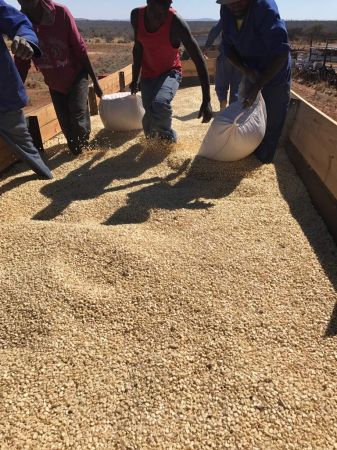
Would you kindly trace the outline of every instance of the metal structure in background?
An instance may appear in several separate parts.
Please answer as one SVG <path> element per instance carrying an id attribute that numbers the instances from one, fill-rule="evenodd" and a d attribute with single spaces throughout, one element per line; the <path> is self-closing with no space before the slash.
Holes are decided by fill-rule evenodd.
<path id="1" fill-rule="evenodd" d="M 322 62 L 324 66 L 328 63 L 332 64 L 335 63 L 337 64 L 337 37 L 335 38 L 326 39 L 324 45 L 320 46 L 316 45 L 316 46 L 313 45 L 314 41 L 314 36 L 311 36 L 310 44 L 309 57 L 309 62 Z M 335 43 L 333 47 L 332 43 Z"/>
<path id="2" fill-rule="evenodd" d="M 324 45 L 314 45 L 314 38 L 315 37 L 311 36 L 309 53 L 306 58 L 304 54 L 298 55 L 295 62 L 294 73 L 295 78 L 298 78 L 307 83 L 314 84 L 323 82 L 326 83 L 328 87 L 337 89 L 337 38 L 333 39 L 326 39 Z"/>

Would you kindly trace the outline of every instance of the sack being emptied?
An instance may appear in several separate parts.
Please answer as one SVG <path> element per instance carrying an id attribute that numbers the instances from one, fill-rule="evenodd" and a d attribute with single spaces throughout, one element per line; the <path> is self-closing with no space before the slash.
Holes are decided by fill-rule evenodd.
<path id="1" fill-rule="evenodd" d="M 265 103 L 261 93 L 260 93 L 252 106 L 244 109 L 242 100 L 233 103 L 227 108 L 216 116 L 207 133 L 199 151 L 198 155 L 214 160 L 231 162 L 242 159 L 254 152 L 261 143 L 265 135 L 267 119 L 267 115 Z"/>
<path id="2" fill-rule="evenodd" d="M 142 120 L 145 113 L 142 103 L 141 97 L 137 95 L 132 95 L 129 93 L 115 93 L 117 94 L 104 95 L 100 101 L 99 112 L 101 119 L 105 128 L 112 131 L 129 131 L 142 129 Z"/>

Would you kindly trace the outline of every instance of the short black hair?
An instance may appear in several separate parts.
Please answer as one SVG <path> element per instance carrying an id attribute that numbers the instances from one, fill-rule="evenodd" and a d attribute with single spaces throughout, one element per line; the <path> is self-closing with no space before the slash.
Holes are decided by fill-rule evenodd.
<path id="1" fill-rule="evenodd" d="M 155 2 L 156 3 L 160 5 L 161 6 L 168 8 L 171 6 L 172 2 L 172 0 L 154 0 Z"/>

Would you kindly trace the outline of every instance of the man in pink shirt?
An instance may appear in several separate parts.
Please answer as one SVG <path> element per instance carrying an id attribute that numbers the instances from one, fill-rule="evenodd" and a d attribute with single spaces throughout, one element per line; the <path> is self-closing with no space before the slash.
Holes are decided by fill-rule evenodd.
<path id="1" fill-rule="evenodd" d="M 51 96 L 60 125 L 67 140 L 70 151 L 77 156 L 82 150 L 88 143 L 91 129 L 88 102 L 88 74 L 93 82 L 96 95 L 101 97 L 103 93 L 99 85 L 88 56 L 85 43 L 70 12 L 65 6 L 55 3 L 51 0 L 19 0 L 22 10 L 34 24 L 34 28 L 38 37 L 42 56 L 37 59 L 33 58 L 34 64 L 43 75 L 45 81 L 49 88 Z M 30 62 L 15 61 L 23 81 L 25 81 L 30 67 Z"/>

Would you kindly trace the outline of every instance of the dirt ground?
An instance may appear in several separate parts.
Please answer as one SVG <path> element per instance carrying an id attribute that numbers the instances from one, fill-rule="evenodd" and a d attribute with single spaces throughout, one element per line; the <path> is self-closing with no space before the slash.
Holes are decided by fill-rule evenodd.
<path id="1" fill-rule="evenodd" d="M 200 87 L 180 90 L 174 105 L 174 124 L 181 141 L 174 147 L 145 141 L 140 133 L 113 133 L 103 130 L 99 117 L 93 118 L 92 148 L 77 159 L 68 154 L 62 135 L 49 142 L 49 163 L 56 179 L 49 181 L 39 180 L 20 163 L 0 178 L 0 446 L 2 450 L 29 449 L 208 450 L 337 450 L 337 293 L 336 247 L 312 205 L 305 189 L 281 148 L 273 165 L 262 166 L 252 157 L 238 163 L 222 164 L 194 158 L 208 127 L 195 118 L 200 104 Z"/>
<path id="2" fill-rule="evenodd" d="M 314 86 L 308 86 L 293 80 L 293 86 L 294 91 L 317 108 L 336 121 L 337 121 L 337 90 L 333 91 L 329 94 L 324 91 L 324 87 L 318 88 Z"/>

